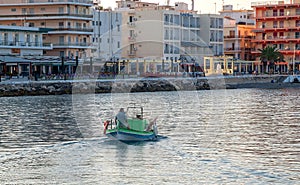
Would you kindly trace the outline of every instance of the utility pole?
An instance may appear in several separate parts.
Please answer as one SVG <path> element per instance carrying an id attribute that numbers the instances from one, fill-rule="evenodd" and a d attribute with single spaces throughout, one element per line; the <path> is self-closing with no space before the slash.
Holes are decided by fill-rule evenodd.
<path id="1" fill-rule="evenodd" d="M 192 11 L 194 11 L 194 0 L 190 0 L 192 1 Z"/>

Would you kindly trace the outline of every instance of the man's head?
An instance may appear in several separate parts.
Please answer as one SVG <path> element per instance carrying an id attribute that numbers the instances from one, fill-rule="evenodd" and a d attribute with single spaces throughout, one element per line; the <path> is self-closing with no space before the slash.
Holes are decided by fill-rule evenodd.
<path id="1" fill-rule="evenodd" d="M 124 112 L 124 108 L 120 108 L 120 112 Z"/>

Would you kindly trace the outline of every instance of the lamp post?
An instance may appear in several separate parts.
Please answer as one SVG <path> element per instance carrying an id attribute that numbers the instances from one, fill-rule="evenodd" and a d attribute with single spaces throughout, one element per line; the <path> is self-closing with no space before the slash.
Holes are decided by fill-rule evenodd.
<path id="1" fill-rule="evenodd" d="M 296 44 L 294 47 L 293 61 L 293 77 L 295 74 L 295 56 Z"/>

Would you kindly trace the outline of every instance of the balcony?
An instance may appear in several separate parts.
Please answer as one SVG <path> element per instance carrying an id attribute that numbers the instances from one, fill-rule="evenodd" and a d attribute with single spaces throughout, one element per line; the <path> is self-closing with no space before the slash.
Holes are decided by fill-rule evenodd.
<path id="1" fill-rule="evenodd" d="M 79 27 L 57 27 L 59 28 L 54 28 L 50 31 L 67 31 L 82 32 L 93 32 L 93 28 L 92 27 L 88 28 L 89 27 L 84 28 L 83 26 L 83 28 Z"/>
<path id="2" fill-rule="evenodd" d="M 54 12 L 50 13 L 46 13 L 48 14 L 42 13 L 25 14 L 13 15 L 13 17 L 10 15 L 0 15 L 0 18 L 10 18 L 10 20 L 18 20 L 23 19 L 26 17 L 27 20 L 35 20 L 39 18 L 42 20 L 46 20 L 53 19 L 54 17 L 57 19 L 66 19 L 66 17 L 74 17 L 81 18 L 85 20 L 91 20 L 93 17 L 94 16 L 90 14 L 72 13 L 63 13 Z"/>
<path id="3" fill-rule="evenodd" d="M 40 50 L 47 49 L 53 49 L 53 48 L 52 44 L 48 43 L 37 42 L 33 42 L 17 41 L 11 41 L 1 40 L 0 43 L 0 48 L 9 48 L 26 49 L 42 49 Z"/>
<path id="4" fill-rule="evenodd" d="M 298 37 L 284 36 L 275 37 L 271 36 L 269 36 L 265 38 L 260 37 L 256 38 L 254 38 L 250 41 L 252 42 L 261 43 L 265 42 L 274 43 L 279 43 L 294 42 L 298 42 L 300 38 L 298 35 Z"/>
<path id="5" fill-rule="evenodd" d="M 299 13 L 289 13 L 285 12 L 285 13 L 276 14 L 272 14 L 258 15 L 255 17 L 254 18 L 258 20 L 270 21 L 273 20 L 286 20 L 295 19 L 299 19 L 300 15 Z"/>
<path id="6" fill-rule="evenodd" d="M 81 4 L 87 6 L 91 6 L 93 5 L 93 1 L 91 0 L 19 0 L 19 3 L 16 3 L 20 5 L 27 4 L 25 5 L 32 4 L 63 4 Z M 2 4 L 11 5 L 7 3 L 7 0 L 0 0 L 0 3 Z M 17 4 L 15 3 L 10 3 L 13 4 Z"/>
<path id="7" fill-rule="evenodd" d="M 278 50 L 279 51 L 283 54 L 295 54 L 293 53 L 297 54 L 300 53 L 300 47 L 295 49 L 295 50 L 290 48 L 287 46 L 288 47 L 277 48 Z M 261 52 L 257 49 L 263 49 L 261 48 L 252 48 L 251 51 L 251 53 L 259 53 Z"/>
<path id="8" fill-rule="evenodd" d="M 81 42 L 82 43 L 76 42 L 75 43 L 69 42 L 58 42 L 60 43 L 55 43 L 53 44 L 53 48 L 74 48 L 87 49 L 92 47 L 92 44 L 91 43 Z"/>
<path id="9" fill-rule="evenodd" d="M 242 48 L 237 47 L 235 48 L 224 48 L 224 52 L 227 53 L 237 53 L 242 51 Z"/>

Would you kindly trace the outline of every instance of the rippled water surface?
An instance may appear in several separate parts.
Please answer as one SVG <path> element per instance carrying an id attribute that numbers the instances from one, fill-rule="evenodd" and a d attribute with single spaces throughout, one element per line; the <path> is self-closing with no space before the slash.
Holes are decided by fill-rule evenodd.
<path id="1" fill-rule="evenodd" d="M 222 90 L 179 92 L 168 92 L 117 94 L 75 95 L 0 98 L 0 184 L 176 184 L 299 184 L 300 177 L 300 89 L 271 90 L 241 89 L 239 90 Z M 126 107 L 135 103 L 141 105 L 145 108 L 145 116 L 151 120 L 158 115 L 158 127 L 161 138 L 155 142 L 133 143 L 126 144 L 121 142 L 110 140 L 103 135 L 103 128 L 102 121 L 113 116 L 120 107 Z"/>

